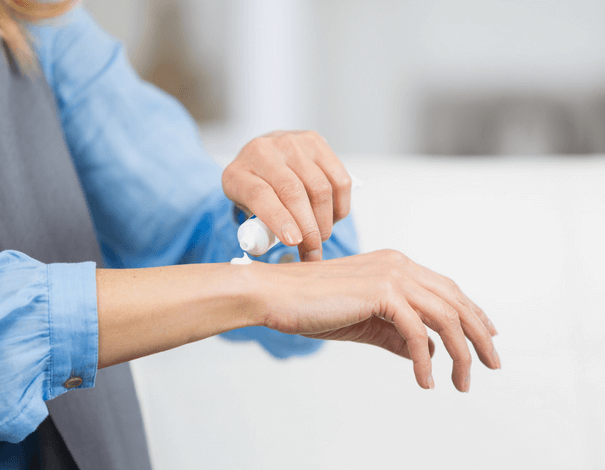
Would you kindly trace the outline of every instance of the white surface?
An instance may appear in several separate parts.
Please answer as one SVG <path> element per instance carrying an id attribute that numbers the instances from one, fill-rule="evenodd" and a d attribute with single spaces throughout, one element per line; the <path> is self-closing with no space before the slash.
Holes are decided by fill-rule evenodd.
<path id="1" fill-rule="evenodd" d="M 465 159 L 450 157 L 352 157 L 343 159 L 350 170 L 366 182 L 354 196 L 353 206 L 364 251 L 388 247 L 399 249 L 418 262 L 453 278 L 488 314 L 501 334 L 495 339 L 503 365 L 502 371 L 489 371 L 475 359 L 470 394 L 458 394 L 449 380 L 451 364 L 439 340 L 434 364 L 435 391 L 422 391 L 415 383 L 409 362 L 376 348 L 353 344 L 332 343 L 312 358 L 276 361 L 254 344 L 231 344 L 214 338 L 134 362 L 134 369 L 155 469 L 368 469 L 373 468 L 444 469 L 584 469 L 605 467 L 605 314 L 605 157 L 555 157 L 539 159 Z"/>

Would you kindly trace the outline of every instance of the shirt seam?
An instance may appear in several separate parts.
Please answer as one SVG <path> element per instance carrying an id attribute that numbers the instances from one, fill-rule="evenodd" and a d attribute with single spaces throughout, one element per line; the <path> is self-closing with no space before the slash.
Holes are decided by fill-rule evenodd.
<path id="1" fill-rule="evenodd" d="M 52 316 L 52 302 L 50 290 L 50 265 L 47 265 L 47 287 L 48 309 L 49 333 L 49 359 L 48 374 L 49 378 L 48 393 L 47 397 L 51 398 L 53 397 L 54 379 L 53 373 L 54 369 L 53 364 L 53 339 Z"/>

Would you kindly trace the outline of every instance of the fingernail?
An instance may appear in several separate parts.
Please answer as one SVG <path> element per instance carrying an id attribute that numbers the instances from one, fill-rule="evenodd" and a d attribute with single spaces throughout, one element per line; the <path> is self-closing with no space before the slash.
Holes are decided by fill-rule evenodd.
<path id="1" fill-rule="evenodd" d="M 471 378 L 470 373 L 465 380 L 465 393 L 468 393 L 470 389 L 470 382 Z"/>
<path id="2" fill-rule="evenodd" d="M 322 257 L 322 255 L 321 250 L 312 250 L 314 251 L 307 252 L 302 254 L 302 261 L 308 262 L 309 261 L 321 261 Z"/>
<path id="3" fill-rule="evenodd" d="M 499 356 L 496 350 L 494 349 L 492 353 L 492 356 L 496 365 L 497 370 L 498 369 L 501 369 L 501 364 Z"/>
<path id="4" fill-rule="evenodd" d="M 432 374 L 431 376 L 430 374 L 429 377 L 427 379 L 427 383 L 429 387 L 431 390 L 435 388 L 435 385 Z"/>
<path id="5" fill-rule="evenodd" d="M 289 223 L 284 224 L 282 228 L 282 235 L 285 240 L 287 244 L 292 246 L 300 244 L 302 241 L 302 236 L 298 228 L 292 223 L 288 222 Z"/>

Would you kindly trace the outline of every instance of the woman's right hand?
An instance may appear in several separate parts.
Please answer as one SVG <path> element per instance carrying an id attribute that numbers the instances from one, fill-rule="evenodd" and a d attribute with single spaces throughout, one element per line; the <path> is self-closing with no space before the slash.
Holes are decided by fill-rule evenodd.
<path id="1" fill-rule="evenodd" d="M 427 335 L 426 326 L 438 333 L 453 361 L 452 381 L 460 392 L 468 392 L 470 384 L 471 355 L 465 338 L 471 341 L 481 361 L 489 368 L 500 369 L 500 361 L 491 339 L 497 332 L 484 312 L 478 307 L 449 279 L 415 263 L 400 252 L 391 249 L 315 263 L 298 263 L 275 265 L 256 263 L 248 267 L 259 272 L 254 278 L 258 280 L 260 324 L 285 333 L 298 334 L 313 338 L 352 341 L 376 345 L 413 361 L 416 379 L 421 388 L 433 388 L 431 357 L 435 346 Z"/>

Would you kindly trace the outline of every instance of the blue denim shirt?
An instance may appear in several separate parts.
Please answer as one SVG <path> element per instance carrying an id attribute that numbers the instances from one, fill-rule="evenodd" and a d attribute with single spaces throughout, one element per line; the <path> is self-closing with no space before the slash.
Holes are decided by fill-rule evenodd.
<path id="1" fill-rule="evenodd" d="M 178 101 L 142 80 L 132 71 L 122 45 L 102 30 L 83 8 L 76 8 L 63 19 L 60 26 L 31 26 L 41 67 L 54 94 L 66 141 L 88 202 L 105 265 L 110 268 L 137 268 L 183 263 L 225 262 L 241 254 L 236 235 L 238 224 L 234 217 L 234 205 L 222 194 L 221 170 L 203 149 L 196 124 Z M 94 386 L 97 365 L 98 327 L 97 322 L 95 264 L 91 262 L 75 264 L 43 264 L 18 251 L 0 252 L 0 441 L 19 442 L 36 429 L 48 413 L 44 402 L 67 391 L 63 385 L 72 370 L 84 370 L 82 388 Z M 320 342 L 296 336 L 285 335 L 262 327 L 253 327 L 226 333 L 224 337 L 234 340 L 256 340 L 275 357 L 311 353 L 319 347 Z M 357 252 L 357 241 L 352 221 L 348 218 L 336 224 L 331 238 L 324 244 L 324 259 L 348 255 Z M 279 245 L 259 259 L 272 264 L 287 253 L 297 254 L 296 249 Z"/>

